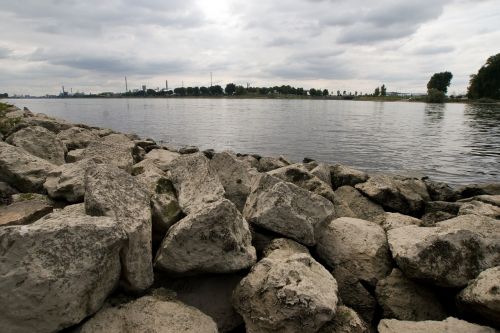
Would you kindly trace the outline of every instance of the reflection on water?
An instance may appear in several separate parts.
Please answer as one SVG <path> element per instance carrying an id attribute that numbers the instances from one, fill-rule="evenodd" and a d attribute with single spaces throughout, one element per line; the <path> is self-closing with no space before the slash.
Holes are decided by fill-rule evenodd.
<path id="1" fill-rule="evenodd" d="M 368 171 L 399 172 L 408 170 L 423 173 L 435 179 L 457 184 L 476 182 L 500 181 L 500 107 L 491 105 L 433 104 L 398 102 L 385 103 L 375 102 L 306 100 L 202 99 L 195 99 L 76 99 L 54 100 L 10 100 L 19 106 L 27 106 L 33 111 L 64 118 L 72 122 L 112 128 L 119 131 L 132 132 L 176 145 L 194 144 L 203 149 L 212 148 L 219 150 L 230 149 L 238 152 L 271 155 L 282 154 L 297 162 L 306 156 L 330 163 L 345 163 Z"/>

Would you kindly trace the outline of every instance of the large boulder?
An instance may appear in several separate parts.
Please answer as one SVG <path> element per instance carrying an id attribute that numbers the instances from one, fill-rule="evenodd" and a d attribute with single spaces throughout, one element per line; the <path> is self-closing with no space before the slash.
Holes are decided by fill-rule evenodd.
<path id="1" fill-rule="evenodd" d="M 270 157 L 262 157 L 259 159 L 259 163 L 257 168 L 259 172 L 266 172 L 283 167 L 284 167 L 291 164 L 290 163 L 284 159 L 280 158 Z"/>
<path id="2" fill-rule="evenodd" d="M 0 141 L 0 181 L 5 181 L 10 185 L 23 192 L 44 192 L 43 185 L 47 176 L 52 169 L 56 167 L 55 165 L 45 160 L 30 154 L 21 148 L 13 146 L 4 142 Z"/>
<path id="3" fill-rule="evenodd" d="M 416 178 L 397 176 L 377 175 L 369 178 L 366 182 L 354 186 L 371 199 L 389 210 L 412 216 L 419 216 L 423 211 L 424 203 L 430 200 L 426 185 L 422 180 Z"/>
<path id="4" fill-rule="evenodd" d="M 195 154 L 182 155 L 171 162 L 170 165 L 171 180 L 177 192 L 179 204 L 183 211 L 187 214 L 194 212 L 209 203 L 217 201 L 224 197 L 225 192 L 223 187 L 216 172 L 210 164 L 208 159 L 201 153 L 193 153 Z"/>
<path id="5" fill-rule="evenodd" d="M 234 203 L 238 209 L 238 210 L 243 211 L 245 203 L 250 191 L 253 178 L 257 175 L 257 171 L 249 166 L 247 163 L 239 159 L 234 155 L 228 152 L 223 152 L 221 153 L 215 153 L 210 162 L 210 164 L 216 172 L 225 190 L 225 197 Z"/>
<path id="6" fill-rule="evenodd" d="M 323 197 L 310 192 L 299 187 L 291 183 L 285 182 L 267 174 L 261 174 L 254 178 L 250 194 L 246 202 L 243 213 L 244 216 L 250 223 L 293 239 L 305 245 L 312 245 L 316 244 L 315 230 L 324 221 L 332 215 L 334 211 L 333 204 L 328 200 Z"/>
<path id="7" fill-rule="evenodd" d="M 378 216 L 375 220 L 376 223 L 382 226 L 382 228 L 386 231 L 397 228 L 401 227 L 415 225 L 420 226 L 424 223 L 422 220 L 409 216 L 398 213 L 392 213 L 386 212 L 386 213 Z"/>
<path id="8" fill-rule="evenodd" d="M 318 163 L 318 165 L 310 170 L 310 172 L 324 182 L 330 187 L 332 187 L 330 168 L 329 164 L 323 163 Z"/>
<path id="9" fill-rule="evenodd" d="M 460 196 L 458 192 L 453 188 L 447 184 L 442 182 L 431 181 L 430 179 L 423 179 L 424 183 L 426 184 L 429 195 L 432 201 L 456 201 Z"/>
<path id="10" fill-rule="evenodd" d="M 167 171 L 170 167 L 170 164 L 176 159 L 180 156 L 180 154 L 176 152 L 172 152 L 168 150 L 162 149 L 154 149 L 150 151 L 145 155 L 144 160 L 149 160 L 153 162 L 157 167 L 163 171 Z"/>
<path id="11" fill-rule="evenodd" d="M 189 275 L 200 273 L 228 273 L 251 267 L 256 261 L 256 253 L 254 248 L 251 244 L 251 235 L 248 225 L 234 205 L 226 199 L 222 199 L 216 202 L 208 204 L 187 216 L 170 228 L 168 233 L 162 243 L 155 259 L 155 267 L 171 273 Z"/>
<path id="12" fill-rule="evenodd" d="M 64 120 L 51 117 L 41 114 L 36 114 L 38 115 L 23 118 L 20 123 L 16 125 L 15 131 L 19 130 L 23 128 L 37 126 L 42 127 L 56 134 L 63 130 L 73 127 L 74 125 L 69 123 Z"/>
<path id="13" fill-rule="evenodd" d="M 82 159 L 87 159 L 94 158 L 99 160 L 104 163 L 112 165 L 128 172 L 131 172 L 132 165 L 134 164 L 133 151 L 135 146 L 131 140 L 126 141 L 120 137 L 116 138 L 117 134 L 112 134 L 105 137 L 99 141 L 91 141 L 83 153 Z"/>
<path id="14" fill-rule="evenodd" d="M 49 196 L 54 199 L 63 199 L 72 203 L 81 202 L 84 200 L 85 188 L 84 182 L 86 170 L 96 165 L 93 159 L 86 159 L 74 163 L 70 163 L 59 166 L 52 170 L 48 175 L 44 184 L 44 188 L 46 189 Z"/>
<path id="15" fill-rule="evenodd" d="M 177 299 L 188 305 L 193 306 L 212 318 L 217 324 L 220 333 L 232 331 L 243 323 L 243 319 L 232 306 L 231 299 L 233 291 L 243 277 L 241 274 L 211 274 L 178 278 L 159 278 L 161 285 L 175 292 Z"/>
<path id="16" fill-rule="evenodd" d="M 68 150 L 80 149 L 85 148 L 92 142 L 99 140 L 99 136 L 93 133 L 92 130 L 80 127 L 72 127 L 62 131 L 57 134 L 57 136 L 66 146 Z"/>
<path id="17" fill-rule="evenodd" d="M 472 197 L 468 198 L 459 200 L 460 203 L 464 202 L 477 201 L 478 201 L 490 204 L 495 206 L 500 207 L 500 195 L 479 195 Z"/>
<path id="18" fill-rule="evenodd" d="M 378 326 L 378 333 L 443 333 L 447 332 L 460 333 L 497 333 L 497 330 L 492 328 L 471 323 L 451 317 L 450 317 L 442 321 L 402 321 L 394 319 L 385 319 L 381 320 Z"/>
<path id="19" fill-rule="evenodd" d="M 369 331 L 367 326 L 365 323 L 354 310 L 348 307 L 342 305 L 337 307 L 336 313 L 332 320 L 323 326 L 317 333 L 368 333 Z"/>
<path id="20" fill-rule="evenodd" d="M 494 326 L 500 327 L 500 266 L 496 266 L 480 273 L 478 277 L 470 282 L 467 287 L 458 294 L 457 298 L 457 302 L 461 311 L 468 315 L 477 316 Z"/>
<path id="21" fill-rule="evenodd" d="M 442 287 L 464 287 L 471 280 L 477 277 L 481 271 L 494 266 L 500 265 L 500 224 L 496 220 L 486 217 L 474 215 L 464 215 L 449 220 L 437 223 L 435 227 L 426 227 L 410 226 L 393 229 L 388 231 L 388 240 L 393 257 L 404 274 L 410 278 L 419 280 Z"/>
<path id="22" fill-rule="evenodd" d="M 436 223 L 456 217 L 462 204 L 463 203 L 457 202 L 433 201 L 425 202 L 424 211 L 424 215 L 421 217 L 423 226 L 432 226 Z"/>
<path id="23" fill-rule="evenodd" d="M 185 305 L 171 296 L 170 295 L 150 295 L 144 296 L 132 301 L 115 305 L 109 305 L 105 307 L 94 316 L 83 324 L 77 331 L 79 333 L 122 333 L 126 332 L 163 333 L 217 333 L 218 331 L 215 323 L 211 318 L 200 311 L 190 306 Z"/>
<path id="24" fill-rule="evenodd" d="M 333 188 L 335 189 L 339 187 L 347 185 L 350 186 L 354 186 L 357 184 L 367 181 L 369 177 L 367 173 L 352 168 L 344 165 L 337 164 L 330 167 L 330 171 L 332 183 Z"/>
<path id="25" fill-rule="evenodd" d="M 337 306 L 337 285 L 335 279 L 325 268 L 315 261 L 304 246 L 287 239 L 277 239 L 272 242 L 266 251 L 264 258 L 255 265 L 247 276 L 242 280 L 233 293 L 233 303 L 237 311 L 242 315 L 249 333 L 285 332 L 290 333 L 303 333 L 316 332 L 334 317 Z"/>
<path id="26" fill-rule="evenodd" d="M 22 148 L 31 154 L 46 160 L 55 165 L 60 165 L 65 163 L 65 146 L 63 142 L 57 138 L 55 134 L 40 126 L 35 126 L 33 127 L 26 127 L 14 133 L 7 138 L 6 142 L 18 147 Z"/>
<path id="27" fill-rule="evenodd" d="M 334 194 L 332 189 L 330 185 L 321 180 L 310 172 L 304 166 L 300 164 L 294 164 L 287 166 L 273 170 L 267 173 L 284 181 L 292 183 L 302 188 L 324 197 L 333 202 L 334 200 Z"/>
<path id="28" fill-rule="evenodd" d="M 351 186 L 340 186 L 334 193 L 335 195 L 335 203 L 340 203 L 345 206 L 350 210 L 344 216 L 357 218 L 370 221 L 377 221 L 380 215 L 386 214 L 385 213 L 384 209 L 379 205 L 371 201 L 360 193 L 358 190 Z M 337 215 L 339 217 L 343 217 L 338 214 Z"/>
<path id="29" fill-rule="evenodd" d="M 485 195 L 500 195 L 500 183 L 486 183 L 484 184 L 476 184 L 466 185 L 459 188 L 457 190 L 462 198 L 466 198 L 474 196 Z"/>
<path id="30" fill-rule="evenodd" d="M 491 217 L 496 219 L 500 219 L 500 207 L 496 205 L 478 200 L 472 200 L 474 201 L 467 202 L 463 202 L 459 210 L 458 215 L 466 215 L 470 214 L 486 216 Z"/>
<path id="31" fill-rule="evenodd" d="M 85 209 L 87 214 L 94 216 L 108 216 L 115 219 L 128 236 L 128 242 L 121 254 L 123 266 L 123 278 L 127 288 L 140 291 L 148 288 L 153 283 L 152 254 L 152 234 L 150 200 L 148 193 L 144 188 L 134 177 L 115 167 L 106 165 L 95 165 L 87 170 L 85 177 Z"/>
<path id="32" fill-rule="evenodd" d="M 18 193 L 18 191 L 11 186 L 5 182 L 0 182 L 0 206 L 4 204 L 7 204 L 11 203 L 12 199 L 12 195 Z"/>
<path id="33" fill-rule="evenodd" d="M 53 208 L 53 205 L 46 201 L 36 200 L 25 200 L 23 201 L 16 202 L 6 206 L 0 206 L 0 227 L 5 226 L 12 225 L 16 225 L 29 224 L 48 214 L 52 212 Z"/>
<path id="34" fill-rule="evenodd" d="M 79 322 L 99 309 L 107 297 L 117 286 L 121 269 L 119 254 L 121 248 L 125 245 L 126 235 L 113 219 L 105 217 L 93 217 L 77 214 L 65 214 L 53 213 L 30 225 L 0 228 L 0 303 L 2 307 L 0 314 L 0 327 L 3 332 L 17 333 L 32 332 L 55 332 Z"/>
<path id="35" fill-rule="evenodd" d="M 343 268 L 362 281 L 364 281 L 372 286 L 376 285 L 377 281 L 383 278 L 391 271 L 392 267 L 388 244 L 384 230 L 376 223 L 359 219 L 346 217 L 342 217 L 331 221 L 322 228 L 319 234 L 316 250 L 319 257 L 335 270 L 341 268 Z"/>
<path id="36" fill-rule="evenodd" d="M 383 318 L 393 318 L 401 320 L 419 321 L 426 320 L 442 320 L 446 318 L 447 314 L 443 306 L 435 295 L 434 292 L 425 286 L 417 284 L 404 276 L 400 270 L 395 268 L 390 275 L 378 282 L 375 291 L 377 299 L 383 310 Z"/>

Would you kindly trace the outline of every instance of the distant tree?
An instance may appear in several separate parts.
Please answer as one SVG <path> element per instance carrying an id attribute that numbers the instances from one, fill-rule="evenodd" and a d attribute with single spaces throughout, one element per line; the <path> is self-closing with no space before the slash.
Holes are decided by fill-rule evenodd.
<path id="1" fill-rule="evenodd" d="M 451 72 L 445 71 L 446 72 L 435 73 L 430 79 L 427 85 L 428 90 L 432 89 L 436 89 L 446 94 L 447 92 L 448 87 L 450 86 L 451 80 L 453 76 Z"/>
<path id="2" fill-rule="evenodd" d="M 270 89 L 266 87 L 262 87 L 258 89 L 259 94 L 263 95 L 267 95 L 270 91 Z"/>
<path id="3" fill-rule="evenodd" d="M 186 88 L 182 87 L 177 87 L 179 88 L 175 88 L 174 91 L 175 94 L 181 96 L 185 96 L 186 94 Z"/>
<path id="4" fill-rule="evenodd" d="M 380 94 L 380 90 L 378 86 L 377 88 L 375 88 L 373 96 L 374 95 L 375 96 L 379 96 Z"/>
<path id="5" fill-rule="evenodd" d="M 445 93 L 442 91 L 435 88 L 431 88 L 428 90 L 427 101 L 430 103 L 444 103 L 445 99 Z"/>
<path id="6" fill-rule="evenodd" d="M 147 92 L 146 90 L 147 95 L 151 96 L 155 96 L 156 95 L 156 91 L 153 89 L 147 89 Z"/>
<path id="7" fill-rule="evenodd" d="M 204 86 L 203 86 L 201 87 L 200 88 L 200 95 L 204 95 L 205 96 L 210 94 L 210 92 L 208 88 Z"/>
<path id="8" fill-rule="evenodd" d="M 337 96 L 341 96 L 340 90 L 337 90 Z"/>
<path id="9" fill-rule="evenodd" d="M 223 88 L 219 85 L 214 85 L 216 86 L 211 86 L 209 89 L 211 95 L 222 95 L 223 93 Z"/>
<path id="10" fill-rule="evenodd" d="M 186 95 L 191 96 L 195 95 L 194 94 L 194 90 L 193 87 L 187 87 L 186 90 Z"/>
<path id="11" fill-rule="evenodd" d="M 324 89 L 323 92 L 323 96 L 328 96 L 329 94 L 329 93 L 328 89 Z"/>
<path id="12" fill-rule="evenodd" d="M 342 95 L 346 95 L 346 91 L 344 90 Z"/>
<path id="13" fill-rule="evenodd" d="M 8 98 L 8 93 L 2 93 L 1 95 L 0 93 L 0 98 Z"/>
<path id="14" fill-rule="evenodd" d="M 380 89 L 380 95 L 382 96 L 386 96 L 387 94 L 387 88 L 386 90 L 385 84 L 383 84 Z"/>
<path id="15" fill-rule="evenodd" d="M 235 93 L 236 89 L 236 87 L 234 83 L 230 83 L 226 85 L 225 89 L 225 93 L 228 95 L 233 95 Z"/>
<path id="16" fill-rule="evenodd" d="M 235 87 L 237 88 L 236 89 L 235 94 L 238 95 L 242 95 L 246 94 L 246 88 L 240 85 Z"/>
<path id="17" fill-rule="evenodd" d="M 468 88 L 468 97 L 474 99 L 481 98 L 485 98 L 500 99 L 500 53 L 495 55 L 488 58 L 485 65 L 480 68 L 477 74 L 471 75 L 470 84 Z"/>
<path id="18" fill-rule="evenodd" d="M 356 90 L 354 94 L 356 97 L 358 94 L 358 92 Z"/>
<path id="19" fill-rule="evenodd" d="M 316 96 L 316 92 L 317 93 L 315 88 L 310 88 L 309 91 L 309 95 L 312 96 Z"/>

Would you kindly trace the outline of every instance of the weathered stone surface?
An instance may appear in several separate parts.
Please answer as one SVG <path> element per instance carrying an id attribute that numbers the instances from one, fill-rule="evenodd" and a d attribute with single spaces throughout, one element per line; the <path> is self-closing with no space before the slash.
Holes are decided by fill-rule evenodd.
<path id="1" fill-rule="evenodd" d="M 446 318 L 447 314 L 443 306 L 435 295 L 433 291 L 406 278 L 399 269 L 394 268 L 390 275 L 378 282 L 375 291 L 378 303 L 382 306 L 383 312 L 383 318 L 393 318 L 401 320 L 419 321 L 428 320 L 442 320 Z"/>
<path id="2" fill-rule="evenodd" d="M 181 154 L 191 154 L 199 152 L 199 148 L 195 146 L 186 146 L 182 147 L 177 151 Z"/>
<path id="3" fill-rule="evenodd" d="M 474 184 L 463 186 L 457 189 L 460 194 L 462 198 L 466 198 L 474 196 L 485 195 L 500 195 L 500 183 L 487 183 L 485 184 Z"/>
<path id="4" fill-rule="evenodd" d="M 453 218 L 457 216 L 459 210 L 462 203 L 458 202 L 432 201 L 425 203 L 424 208 L 424 214 L 421 219 L 423 226 L 433 226 L 435 223 Z"/>
<path id="5" fill-rule="evenodd" d="M 134 161 L 132 153 L 133 151 L 133 146 L 128 145 L 119 143 L 113 143 L 112 144 L 113 140 L 109 140 L 112 142 L 96 141 L 92 142 L 88 145 L 83 154 L 83 159 L 96 159 L 104 163 L 115 166 L 130 173 Z M 104 137 L 104 139 L 108 137 L 115 134 L 111 134 L 111 135 Z"/>
<path id="6" fill-rule="evenodd" d="M 442 182 L 431 181 L 430 179 L 424 179 L 424 182 L 427 187 L 427 190 L 432 201 L 456 201 L 460 196 L 458 192 L 453 188 L 447 184 Z"/>
<path id="7" fill-rule="evenodd" d="M 256 253 L 251 243 L 251 235 L 247 223 L 232 203 L 226 199 L 222 199 L 216 202 L 208 204 L 187 216 L 170 228 L 168 233 L 162 243 L 155 259 L 155 266 L 170 273 L 189 275 L 200 273 L 228 273 L 251 267 L 256 261 Z"/>
<path id="8" fill-rule="evenodd" d="M 394 319 L 383 319 L 378 326 L 378 333 L 442 333 L 446 332 L 461 333 L 497 333 L 496 329 L 471 323 L 451 317 L 450 317 L 442 321 L 421 321 L 417 322 L 413 321 L 401 321 Z"/>
<path id="9" fill-rule="evenodd" d="M 347 217 L 354 217 L 370 221 L 376 221 L 379 216 L 385 214 L 385 212 L 381 206 L 371 201 L 360 193 L 358 190 L 351 186 L 340 186 L 334 193 L 336 202 L 340 202 L 348 207 L 350 211 Z"/>
<path id="10" fill-rule="evenodd" d="M 45 201 L 33 200 L 27 200 L 13 203 L 7 206 L 0 206 L 0 227 L 4 226 L 13 225 L 18 225 L 29 224 L 37 220 L 45 215 L 53 211 L 53 206 L 49 203 Z"/>
<path id="11" fill-rule="evenodd" d="M 208 159 L 201 153 L 194 153 L 196 154 L 183 155 L 173 160 L 170 164 L 171 179 L 177 192 L 179 204 L 183 211 L 187 214 L 191 213 L 201 208 L 206 204 L 217 201 L 224 197 L 225 192 L 215 170 L 211 167 Z"/>
<path id="12" fill-rule="evenodd" d="M 244 276 L 237 274 L 213 274 L 211 275 L 205 275 L 162 280 L 161 285 L 175 291 L 177 299 L 190 306 L 193 306 L 212 318 L 217 324 L 219 332 L 229 332 L 243 324 L 243 320 L 233 307 L 231 302 L 232 292 Z"/>
<path id="13" fill-rule="evenodd" d="M 387 232 L 390 248 L 393 256 L 399 267 L 407 277 L 417 279 L 443 287 L 462 287 L 477 276 L 481 271 L 494 266 L 500 265 L 500 224 L 496 220 L 486 217 L 474 215 L 463 215 L 449 220 L 437 223 L 435 227 L 426 227 L 410 226 L 393 229 Z"/>
<path id="14" fill-rule="evenodd" d="M 500 327 L 500 266 L 496 266 L 480 273 L 478 277 L 470 282 L 467 287 L 458 294 L 457 301 L 459 307 L 464 313 L 481 317 L 484 320 L 494 326 Z"/>
<path id="15" fill-rule="evenodd" d="M 274 157 L 263 157 L 259 159 L 258 171 L 261 172 L 266 172 L 283 167 L 284 167 L 290 164 L 291 163 L 287 163 L 284 161 Z"/>
<path id="16" fill-rule="evenodd" d="M 166 171 L 170 169 L 170 164 L 176 159 L 180 156 L 180 154 L 176 152 L 172 152 L 168 150 L 162 149 L 153 149 L 145 155 L 144 160 L 151 160 L 157 167 L 163 171 Z"/>
<path id="17" fill-rule="evenodd" d="M 218 331 L 215 323 L 211 318 L 195 308 L 186 305 L 171 297 L 160 295 L 148 295 L 129 302 L 115 306 L 106 306 L 88 321 L 83 324 L 78 333 L 122 333 L 126 332 L 163 333 L 217 333 Z"/>
<path id="18" fill-rule="evenodd" d="M 15 131 L 19 130 L 26 127 L 40 126 L 56 134 L 65 129 L 71 128 L 73 125 L 69 123 L 64 120 L 46 116 L 46 115 L 37 114 L 36 116 L 29 117 L 23 118 L 19 124 L 18 124 L 14 130 Z"/>
<path id="19" fill-rule="evenodd" d="M 330 168 L 329 164 L 323 163 L 318 163 L 318 165 L 310 171 L 311 173 L 327 184 L 331 187 L 332 187 Z"/>
<path id="20" fill-rule="evenodd" d="M 315 229 L 324 221 L 333 214 L 334 209 L 332 203 L 323 197 L 305 190 L 295 185 L 281 180 L 267 174 L 261 174 L 254 178 L 250 194 L 246 202 L 243 213 L 244 217 L 251 223 L 263 228 L 291 238 L 305 245 L 314 245 L 316 242 Z"/>
<path id="21" fill-rule="evenodd" d="M 365 323 L 364 322 L 353 309 L 345 306 L 338 306 L 335 314 L 332 320 L 323 326 L 317 333 L 368 333 L 369 331 Z"/>
<path id="22" fill-rule="evenodd" d="M 396 176 L 378 175 L 370 177 L 365 183 L 354 186 L 372 200 L 386 208 L 406 215 L 418 216 L 422 213 L 424 206 L 424 202 L 430 200 L 425 183 L 421 179 Z"/>
<path id="23" fill-rule="evenodd" d="M 420 226 L 423 224 L 422 220 L 409 216 L 398 213 L 391 213 L 387 212 L 387 213 L 378 216 L 374 221 L 381 226 L 386 231 L 397 228 L 407 226 L 415 225 Z"/>
<path id="24" fill-rule="evenodd" d="M 331 221 L 323 227 L 319 233 L 318 243 L 316 248 L 318 256 L 325 261 L 328 265 L 337 269 L 341 267 L 350 272 L 359 279 L 368 283 L 373 286 L 388 274 L 392 268 L 386 236 L 384 231 L 380 226 L 373 222 L 347 217 L 342 217 Z"/>
<path id="25" fill-rule="evenodd" d="M 127 237 L 112 219 L 105 217 L 93 217 L 82 215 L 68 215 L 53 213 L 30 225 L 0 228 L 0 303 L 2 307 L 0 314 L 0 326 L 4 332 L 16 333 L 27 332 L 55 332 L 79 322 L 99 309 L 106 298 L 117 285 L 121 271 L 119 253 Z"/>
<path id="26" fill-rule="evenodd" d="M 57 138 L 55 134 L 40 126 L 33 126 L 24 128 L 14 133 L 7 138 L 6 142 L 18 147 L 22 148 L 29 153 L 48 161 L 53 164 L 60 165 L 65 163 L 64 155 L 65 153 L 65 147 L 63 142 Z"/>
<path id="27" fill-rule="evenodd" d="M 66 155 L 66 161 L 67 163 L 71 163 L 76 162 L 83 159 L 85 154 L 85 149 L 76 149 L 69 151 Z"/>
<path id="28" fill-rule="evenodd" d="M 337 164 L 330 167 L 330 172 L 332 181 L 332 185 L 334 189 L 345 185 L 354 186 L 357 184 L 367 181 L 369 177 L 367 173 L 352 168 L 344 165 Z"/>
<path id="29" fill-rule="evenodd" d="M 123 268 L 123 278 L 128 288 L 135 290 L 143 290 L 149 287 L 153 281 L 152 256 L 151 239 L 152 235 L 150 200 L 148 193 L 144 188 L 134 177 L 115 167 L 106 165 L 96 165 L 87 170 L 85 177 L 85 205 L 86 213 L 93 216 L 110 216 L 117 220 L 119 225 L 126 233 L 128 237 L 128 243 L 121 253 Z"/>
<path id="30" fill-rule="evenodd" d="M 265 258 L 258 262 L 236 288 L 233 294 L 233 303 L 236 309 L 243 317 L 246 325 L 247 332 L 252 333 L 280 332 L 293 333 L 298 332 L 303 333 L 316 332 L 327 322 L 333 318 L 337 307 L 337 285 L 335 280 L 329 272 L 312 258 L 306 248 L 288 239 L 277 239 L 272 242 L 265 254 Z"/>
<path id="31" fill-rule="evenodd" d="M 356 275 L 342 267 L 337 267 L 332 273 L 338 284 L 338 293 L 343 303 L 356 311 L 367 324 L 373 324 L 375 317 L 375 312 L 377 305 L 375 298 L 365 287 Z"/>
<path id="32" fill-rule="evenodd" d="M 0 141 L 0 181 L 4 181 L 19 190 L 25 192 L 43 192 L 43 184 L 49 172 L 57 166 L 45 160 L 27 153 L 24 149 L 10 145 L 4 142 Z"/>
<path id="33" fill-rule="evenodd" d="M 68 150 L 70 150 L 86 148 L 91 142 L 99 140 L 99 136 L 93 133 L 91 130 L 79 127 L 72 127 L 62 131 L 57 134 L 58 138 L 64 142 Z"/>
<path id="34" fill-rule="evenodd" d="M 250 191 L 253 178 L 257 175 L 257 171 L 249 166 L 246 162 L 239 160 L 236 156 L 226 152 L 216 153 L 210 161 L 210 164 L 217 173 L 219 179 L 224 187 L 225 193 L 225 197 L 234 203 L 238 209 L 238 210 L 243 211 L 245 203 Z"/>
<path id="35" fill-rule="evenodd" d="M 74 163 L 70 163 L 59 166 L 52 170 L 48 175 L 44 184 L 44 188 L 46 189 L 49 196 L 54 199 L 64 199 L 70 202 L 74 203 L 83 201 L 85 192 L 85 185 L 84 183 L 86 170 L 92 167 L 96 164 L 92 159 L 86 159 Z"/>
<path id="36" fill-rule="evenodd" d="M 104 128 L 92 128 L 91 130 L 92 132 L 100 137 L 104 137 L 109 135 L 115 133 L 113 130 Z"/>
<path id="37" fill-rule="evenodd" d="M 240 155 L 242 156 L 237 156 L 237 158 L 245 163 L 250 167 L 257 169 L 258 169 L 259 165 L 259 162 L 254 156 L 250 155 Z"/>
<path id="38" fill-rule="evenodd" d="M 472 197 L 468 198 L 459 200 L 459 203 L 466 202 L 474 201 L 478 201 L 490 204 L 496 206 L 500 207 L 500 195 L 479 195 Z"/>
<path id="39" fill-rule="evenodd" d="M 500 219 L 500 207 L 491 204 L 476 200 L 468 202 L 464 202 L 461 206 L 459 210 L 458 215 L 466 215 L 470 214 L 486 216 L 498 219 Z"/>
<path id="40" fill-rule="evenodd" d="M 333 202 L 334 200 L 334 194 L 332 188 L 326 183 L 322 181 L 317 177 L 307 170 L 303 165 L 299 164 L 294 164 L 287 166 L 273 170 L 267 173 L 282 180 L 288 182 L 292 183 L 302 188 L 324 197 Z"/>

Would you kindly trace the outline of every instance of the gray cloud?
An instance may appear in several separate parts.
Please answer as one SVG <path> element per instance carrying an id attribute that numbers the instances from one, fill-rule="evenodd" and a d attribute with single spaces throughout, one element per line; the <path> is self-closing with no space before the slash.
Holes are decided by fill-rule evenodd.
<path id="1" fill-rule="evenodd" d="M 12 51 L 8 48 L 0 46 L 0 59 L 4 59 L 9 57 L 11 55 Z"/>

